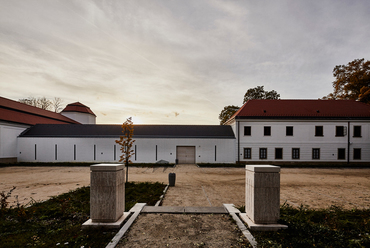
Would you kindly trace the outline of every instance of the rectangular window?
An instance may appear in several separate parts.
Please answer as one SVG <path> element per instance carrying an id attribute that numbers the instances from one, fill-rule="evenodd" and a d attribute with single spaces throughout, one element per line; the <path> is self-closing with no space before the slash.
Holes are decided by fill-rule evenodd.
<path id="1" fill-rule="evenodd" d="M 271 127 L 269 126 L 264 126 L 264 136 L 271 136 Z"/>
<path id="2" fill-rule="evenodd" d="M 251 159 L 251 148 L 244 148 L 244 159 Z"/>
<path id="3" fill-rule="evenodd" d="M 137 145 L 135 145 L 135 162 L 137 159 Z"/>
<path id="4" fill-rule="evenodd" d="M 114 145 L 113 149 L 114 147 L 114 162 L 116 159 L 116 145 Z"/>
<path id="5" fill-rule="evenodd" d="M 362 137 L 361 134 L 361 126 L 354 126 L 354 132 L 353 137 Z"/>
<path id="6" fill-rule="evenodd" d="M 94 160 L 96 160 L 96 145 L 94 145 Z"/>
<path id="7" fill-rule="evenodd" d="M 215 161 L 217 161 L 217 146 L 215 144 Z"/>
<path id="8" fill-rule="evenodd" d="M 260 148 L 259 151 L 259 158 L 262 159 L 267 159 L 267 148 Z"/>
<path id="9" fill-rule="evenodd" d="M 156 161 L 158 160 L 157 157 L 158 149 L 156 144 L 156 153 L 155 157 Z"/>
<path id="10" fill-rule="evenodd" d="M 315 136 L 323 136 L 323 126 L 315 126 Z"/>
<path id="11" fill-rule="evenodd" d="M 74 160 L 76 160 L 76 145 L 74 145 Z"/>
<path id="12" fill-rule="evenodd" d="M 334 136 L 339 137 L 343 137 L 345 135 L 344 130 L 344 126 L 336 126 L 336 135 Z"/>
<path id="13" fill-rule="evenodd" d="M 286 126 L 286 136 L 293 136 L 293 126 Z"/>
<path id="14" fill-rule="evenodd" d="M 300 159 L 300 148 L 292 148 L 292 159 Z"/>
<path id="15" fill-rule="evenodd" d="M 36 161 L 37 159 L 37 146 L 35 143 L 34 150 L 34 157 Z"/>
<path id="16" fill-rule="evenodd" d="M 356 160 L 361 160 L 361 148 L 354 148 L 353 151 L 353 159 Z"/>
<path id="17" fill-rule="evenodd" d="M 244 136 L 251 136 L 251 126 L 244 126 Z"/>
<path id="18" fill-rule="evenodd" d="M 57 144 L 55 144 L 55 160 L 57 160 Z"/>
<path id="19" fill-rule="evenodd" d="M 338 160 L 342 160 L 346 159 L 346 155 L 345 152 L 346 154 L 346 149 L 344 148 L 338 148 Z"/>
<path id="20" fill-rule="evenodd" d="M 320 148 L 313 148 L 312 151 L 312 159 L 320 159 Z"/>
<path id="21" fill-rule="evenodd" d="M 275 159 L 283 159 L 283 148 L 275 148 Z"/>

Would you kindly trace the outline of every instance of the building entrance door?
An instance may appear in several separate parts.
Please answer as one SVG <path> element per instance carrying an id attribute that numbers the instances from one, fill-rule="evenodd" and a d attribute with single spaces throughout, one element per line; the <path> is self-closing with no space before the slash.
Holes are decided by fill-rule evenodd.
<path id="1" fill-rule="evenodd" d="M 181 164 L 195 164 L 195 146 L 177 146 L 176 153 L 176 158 L 178 159 L 178 163 Z"/>

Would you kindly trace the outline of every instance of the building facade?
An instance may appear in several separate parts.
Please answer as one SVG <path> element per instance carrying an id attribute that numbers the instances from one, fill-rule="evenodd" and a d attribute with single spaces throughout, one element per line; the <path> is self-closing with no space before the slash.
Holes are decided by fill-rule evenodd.
<path id="1" fill-rule="evenodd" d="M 236 149 L 235 160 L 244 163 L 268 163 L 272 164 L 287 163 L 309 163 L 313 164 L 322 163 L 370 163 L 370 106 L 356 101 L 338 100 L 249 100 L 227 123 L 232 126 L 236 137 Z"/>
<path id="2" fill-rule="evenodd" d="M 347 100 L 249 100 L 231 117 L 225 125 L 134 125 L 134 155 L 131 160 L 135 163 L 155 163 L 162 160 L 172 163 L 216 163 L 283 164 L 298 163 L 320 164 L 335 163 L 358 164 L 370 162 L 370 106 L 360 102 Z M 86 106 L 80 103 L 69 104 L 60 114 L 30 106 L 0 97 L 0 162 L 118 162 L 121 154 L 119 145 L 115 143 L 121 134 L 121 125 L 96 125 L 95 114 Z"/>

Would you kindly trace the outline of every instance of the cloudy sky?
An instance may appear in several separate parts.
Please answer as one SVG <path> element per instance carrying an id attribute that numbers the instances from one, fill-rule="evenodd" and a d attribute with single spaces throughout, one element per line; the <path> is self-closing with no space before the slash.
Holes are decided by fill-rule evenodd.
<path id="1" fill-rule="evenodd" d="M 97 123 L 120 124 L 132 115 L 134 123 L 153 124 L 219 124 L 218 115 L 225 105 L 242 105 L 244 93 L 250 88 L 263 84 L 266 90 L 276 90 L 283 99 L 317 99 L 332 92 L 333 68 L 359 58 L 370 59 L 370 0 L 341 0 L 315 1 L 305 0 L 247 1 L 191 0 L 184 1 L 162 0 L 0 0 L 0 96 L 16 100 L 28 97 L 62 98 L 64 104 L 78 101 L 90 107 L 97 116 Z"/>

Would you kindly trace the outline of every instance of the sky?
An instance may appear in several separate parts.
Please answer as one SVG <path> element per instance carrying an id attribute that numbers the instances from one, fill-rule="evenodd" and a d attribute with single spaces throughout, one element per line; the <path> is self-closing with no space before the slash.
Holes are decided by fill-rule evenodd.
<path id="1" fill-rule="evenodd" d="M 251 1 L 189 0 L 185 1 L 161 0 L 0 0 L 0 96 L 15 100 L 30 97 L 62 98 L 64 105 L 78 101 L 90 107 L 97 116 L 97 124 L 119 124 L 132 117 L 134 124 L 185 124 L 218 125 L 220 111 L 227 105 L 242 105 L 245 92 L 250 88 L 263 85 L 266 91 L 276 90 L 283 99 L 318 99 L 332 92 L 333 70 L 336 65 L 343 65 L 355 59 L 363 58 L 370 61 L 370 0 L 323 0 L 317 1 L 301 0 Z"/>

